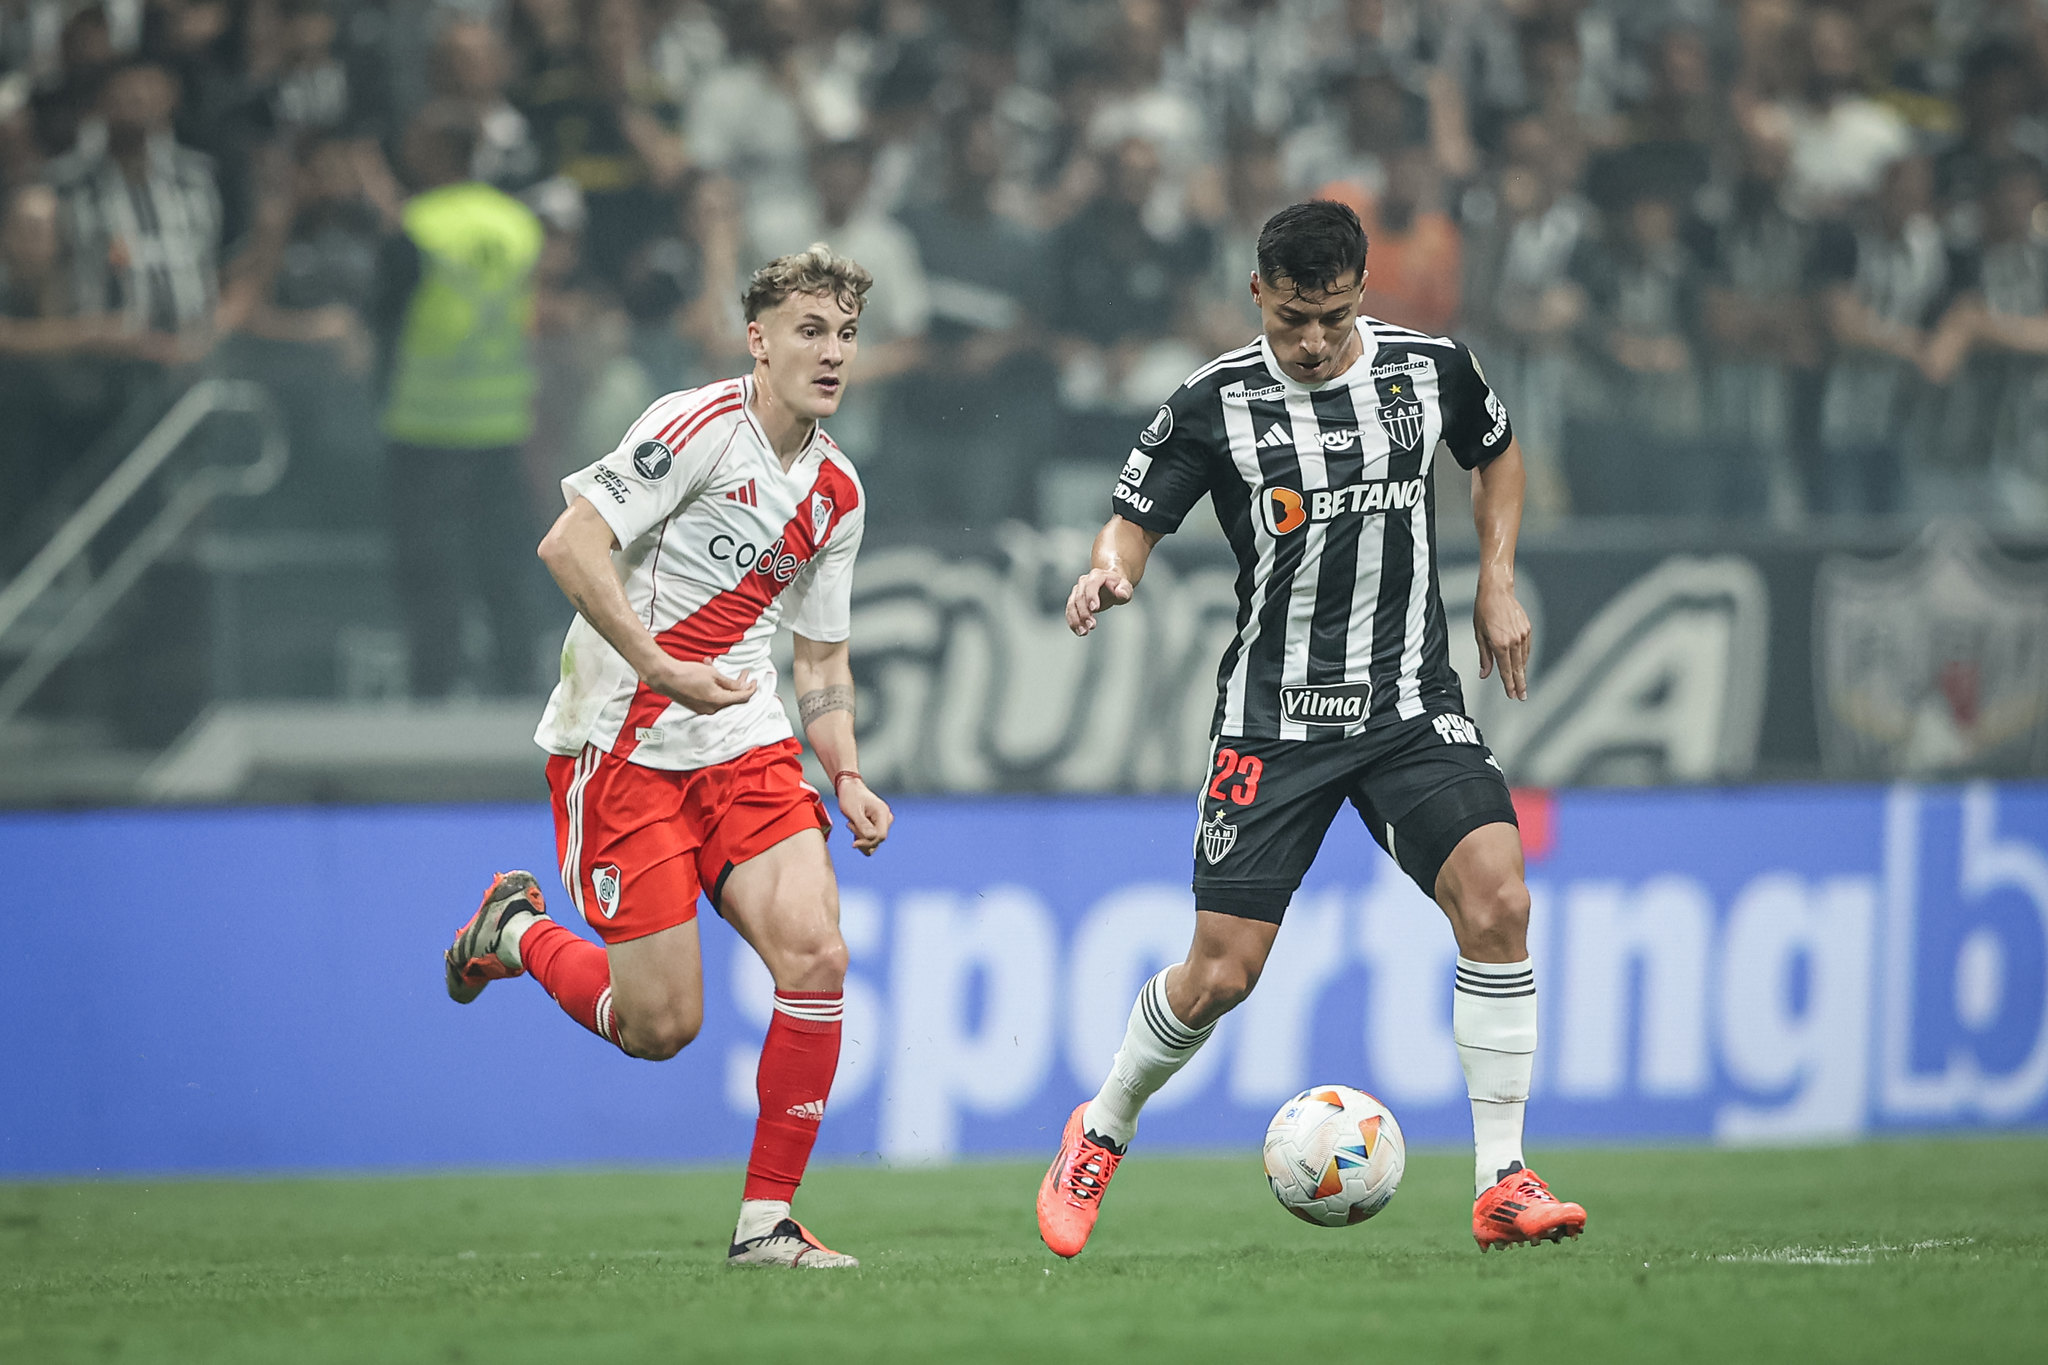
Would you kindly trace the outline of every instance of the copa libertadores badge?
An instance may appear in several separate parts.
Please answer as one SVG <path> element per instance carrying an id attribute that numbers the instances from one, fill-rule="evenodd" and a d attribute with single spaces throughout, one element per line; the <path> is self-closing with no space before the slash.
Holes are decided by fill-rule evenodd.
<path id="1" fill-rule="evenodd" d="M 1200 827 L 1200 839 L 1204 856 L 1211 866 L 1219 865 L 1233 848 L 1238 836 L 1237 828 L 1225 820 L 1222 811 L 1216 811 Z"/>
<path id="2" fill-rule="evenodd" d="M 1157 446 L 1167 439 L 1173 428 L 1173 416 L 1169 406 L 1162 405 L 1146 428 L 1141 433 L 1139 439 L 1142 444 L 1148 447 Z"/>
<path id="3" fill-rule="evenodd" d="M 633 452 L 632 459 L 636 471 L 644 478 L 650 481 L 657 481 L 666 476 L 672 467 L 673 459 L 670 449 L 659 440 L 647 440 L 638 445 Z"/>

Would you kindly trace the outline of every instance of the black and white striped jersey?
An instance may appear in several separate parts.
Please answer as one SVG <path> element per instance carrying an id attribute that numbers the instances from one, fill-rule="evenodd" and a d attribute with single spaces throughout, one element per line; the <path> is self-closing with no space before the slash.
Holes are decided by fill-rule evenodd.
<path id="1" fill-rule="evenodd" d="M 1327 739 L 1360 733 L 1370 724 L 1463 707 L 1459 681 L 1451 665 L 1437 567 L 1432 468 L 1439 441 L 1464 468 L 1478 468 L 1504 451 L 1512 438 L 1508 416 L 1464 344 L 1361 317 L 1363 354 L 1344 374 L 1312 387 L 1285 376 L 1263 336 L 1197 370 L 1158 412 L 1131 450 L 1114 491 L 1112 511 L 1146 530 L 1170 533 L 1207 492 L 1238 562 L 1236 631 L 1221 661 L 1214 734 L 1247 738 Z"/>

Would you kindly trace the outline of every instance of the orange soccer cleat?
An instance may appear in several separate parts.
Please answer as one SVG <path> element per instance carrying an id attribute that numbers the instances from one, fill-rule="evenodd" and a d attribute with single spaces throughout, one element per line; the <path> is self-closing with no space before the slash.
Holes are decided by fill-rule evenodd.
<path id="1" fill-rule="evenodd" d="M 1577 1237 L 1583 1232 L 1587 1217 L 1584 1207 L 1557 1199 L 1542 1179 L 1516 1162 L 1500 1180 L 1476 1199 L 1473 1214 L 1473 1235 L 1483 1253 L 1493 1245 L 1519 1245 Z"/>
<path id="2" fill-rule="evenodd" d="M 513 871 L 496 875 L 475 914 L 467 921 L 444 956 L 446 986 L 449 996 L 459 1003 L 471 1003 L 490 982 L 524 974 L 515 949 L 506 940 L 506 932 L 520 916 L 540 917 L 545 914 L 544 900 L 536 880 L 526 871 Z"/>
<path id="3" fill-rule="evenodd" d="M 1074 1110 L 1063 1130 L 1062 1145 L 1041 1184 L 1036 1205 L 1041 1238 L 1052 1251 L 1065 1258 L 1076 1257 L 1085 1246 L 1098 1216 L 1103 1195 L 1123 1155 L 1085 1131 L 1082 1118 L 1087 1107 L 1085 1102 Z"/>

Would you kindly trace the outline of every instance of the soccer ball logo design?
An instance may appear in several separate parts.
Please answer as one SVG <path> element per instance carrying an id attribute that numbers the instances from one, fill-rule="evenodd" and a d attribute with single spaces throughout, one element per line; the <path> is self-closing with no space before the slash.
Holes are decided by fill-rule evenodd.
<path id="1" fill-rule="evenodd" d="M 1302 1220 L 1319 1226 L 1338 1227 L 1365 1221 L 1380 1211 L 1394 1196 L 1405 1167 L 1405 1146 L 1398 1123 L 1389 1109 L 1367 1093 L 1339 1085 L 1323 1085 L 1302 1092 L 1283 1106 L 1269 1125 L 1262 1155 L 1270 1186 L 1282 1206 Z"/>

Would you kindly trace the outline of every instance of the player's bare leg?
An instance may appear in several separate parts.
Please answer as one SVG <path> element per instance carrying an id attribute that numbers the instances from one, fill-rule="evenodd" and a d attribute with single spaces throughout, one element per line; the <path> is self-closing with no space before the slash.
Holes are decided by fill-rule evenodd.
<path id="1" fill-rule="evenodd" d="M 823 1117 L 840 1050 L 847 951 L 839 931 L 836 883 L 821 831 L 812 828 L 785 839 L 732 870 L 719 896 L 720 911 L 761 957 L 775 984 L 775 1004 L 757 1075 L 760 1112 L 729 1264 L 826 1268 L 857 1267 L 857 1259 L 828 1249 L 790 1215 L 790 1204 L 802 1178 Z"/>
<path id="2" fill-rule="evenodd" d="M 1134 1136 L 1142 1104 L 1180 1070 L 1209 1037 L 1217 1020 L 1247 997 L 1258 980 L 1278 930 L 1278 924 L 1209 911 L 1197 911 L 1195 934 L 1186 960 L 1147 980 L 1130 1015 L 1124 1040 L 1098 1096 L 1073 1110 L 1063 1132 L 1061 1147 L 1041 1184 L 1037 1204 L 1041 1236 L 1049 1248 L 1065 1258 L 1079 1254 L 1090 1236 L 1110 1180 Z"/>
<path id="3" fill-rule="evenodd" d="M 1472 1229 L 1480 1247 L 1577 1237 L 1586 1224 L 1584 1208 L 1558 1200 L 1523 1162 L 1522 1129 L 1536 1042 L 1537 1000 L 1527 945 L 1529 904 L 1519 832 L 1505 822 L 1485 824 L 1463 836 L 1437 876 L 1436 897 L 1451 922 L 1459 950 L 1453 1017 L 1454 1036 L 1467 1082 L 1474 1121 L 1476 1194 Z"/>
<path id="4" fill-rule="evenodd" d="M 610 973 L 610 1011 L 619 1047 L 633 1057 L 657 1061 L 673 1057 L 695 1039 L 701 1028 L 703 1015 L 701 947 L 695 918 L 646 936 L 611 945 L 607 951 Z"/>

